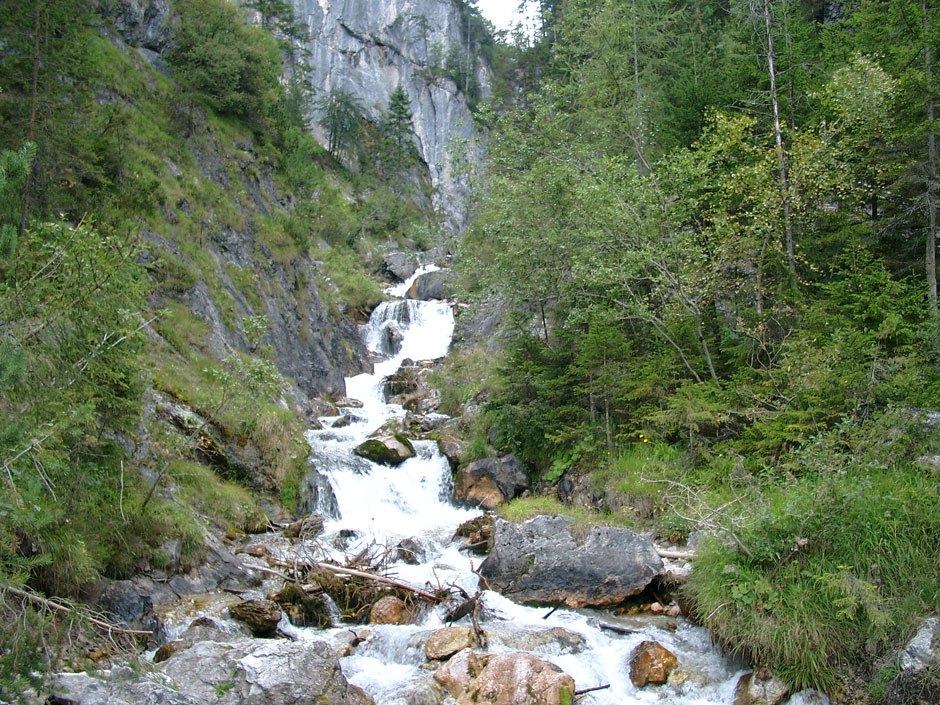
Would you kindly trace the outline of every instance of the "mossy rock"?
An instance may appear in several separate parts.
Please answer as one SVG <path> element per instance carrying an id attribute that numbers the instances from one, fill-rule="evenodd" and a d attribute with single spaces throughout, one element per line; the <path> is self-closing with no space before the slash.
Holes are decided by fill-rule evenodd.
<path id="1" fill-rule="evenodd" d="M 390 466 L 395 466 L 416 455 L 415 450 L 409 439 L 401 434 L 395 434 L 391 436 L 368 439 L 357 447 L 354 452 L 358 455 L 373 462 Z"/>
<path id="2" fill-rule="evenodd" d="M 288 616 L 292 624 L 301 627 L 314 627 L 322 629 L 333 626 L 326 602 L 322 594 L 308 595 L 301 587 L 294 583 L 289 583 L 273 598 Z"/>

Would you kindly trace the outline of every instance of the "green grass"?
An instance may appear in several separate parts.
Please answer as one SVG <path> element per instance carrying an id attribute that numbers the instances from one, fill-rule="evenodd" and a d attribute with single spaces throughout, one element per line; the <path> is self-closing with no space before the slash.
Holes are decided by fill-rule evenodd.
<path id="1" fill-rule="evenodd" d="M 448 356 L 440 370 L 436 370 L 429 374 L 429 383 L 441 391 L 442 397 L 441 412 L 450 415 L 460 415 L 462 406 L 487 390 L 493 384 L 492 357 L 482 346 L 468 349 L 453 350 Z"/>
<path id="2" fill-rule="evenodd" d="M 166 476 L 177 486 L 179 498 L 224 530 L 230 534 L 234 531 L 255 533 L 267 529 L 267 520 L 257 505 L 251 493 L 245 488 L 219 477 L 208 467 L 191 461 L 177 460 L 170 465 Z"/>
<path id="3" fill-rule="evenodd" d="M 356 312 L 368 312 L 384 300 L 385 296 L 377 284 L 363 272 L 359 260 L 352 254 L 331 249 L 320 254 L 323 262 L 323 271 L 332 286 L 321 288 L 321 295 L 337 310 L 343 303 Z"/>
<path id="4" fill-rule="evenodd" d="M 525 498 L 517 498 L 497 508 L 497 514 L 505 520 L 518 523 L 525 521 L 539 515 L 564 516 L 572 518 L 576 527 L 585 528 L 596 525 L 630 527 L 630 522 L 619 516 L 594 512 L 579 506 L 574 506 L 562 504 L 553 496 L 536 496 Z"/>
<path id="5" fill-rule="evenodd" d="M 922 469 L 905 462 L 881 468 L 855 460 L 834 474 L 825 467 L 795 482 L 766 490 L 762 505 L 753 507 L 754 521 L 737 535 L 751 555 L 726 540 L 711 539 L 700 549 L 687 590 L 699 615 L 721 644 L 754 662 L 770 664 L 795 689 L 811 687 L 831 692 L 844 684 L 848 673 L 868 678 L 878 660 L 900 646 L 923 616 L 940 608 L 940 499 L 936 480 Z"/>

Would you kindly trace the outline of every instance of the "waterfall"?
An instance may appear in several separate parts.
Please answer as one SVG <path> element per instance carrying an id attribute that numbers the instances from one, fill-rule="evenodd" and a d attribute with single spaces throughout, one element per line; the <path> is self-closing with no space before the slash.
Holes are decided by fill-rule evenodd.
<path id="1" fill-rule="evenodd" d="M 391 568 L 397 577 L 418 586 L 459 586 L 471 595 L 480 589 L 475 570 L 479 561 L 459 552 L 451 538 L 457 525 L 479 513 L 456 507 L 448 501 L 452 493 L 450 466 L 433 441 L 415 441 L 416 456 L 395 467 L 380 466 L 353 454 L 354 448 L 387 422 L 405 416 L 402 407 L 384 402 L 381 383 L 408 359 L 415 361 L 438 359 L 446 355 L 454 329 L 452 308 L 444 302 L 393 300 L 379 306 L 361 332 L 369 349 L 388 357 L 375 365 L 374 373 L 347 378 L 347 395 L 362 402 L 362 407 L 345 410 L 352 422 L 341 428 L 329 427 L 336 417 L 322 419 L 327 428 L 308 432 L 316 474 L 307 484 L 316 491 L 316 507 L 326 519 L 320 545 L 337 547 L 336 559 L 376 544 L 391 548 L 404 539 L 414 540 L 423 554 L 418 565 L 396 564 Z M 574 677 L 579 688 L 610 684 L 578 701 L 583 705 L 625 705 L 655 702 L 683 705 L 716 705 L 732 702 L 735 683 L 746 668 L 712 645 L 705 630 L 687 623 L 635 618 L 641 633 L 625 636 L 598 629 L 598 622 L 618 619 L 603 611 L 559 609 L 546 618 L 547 610 L 521 606 L 489 590 L 482 593 L 487 615 L 483 624 L 492 651 L 527 650 L 553 662 Z M 367 640 L 341 661 L 345 676 L 371 694 L 379 705 L 436 702 L 422 647 L 430 631 L 443 625 L 441 611 L 430 611 L 419 625 L 374 625 Z M 655 688 L 634 688 L 628 675 L 631 650 L 648 638 L 659 642 L 676 654 L 684 676 L 671 684 Z M 540 636 L 553 629 L 563 629 L 582 640 L 582 649 L 567 650 Z M 297 638 L 319 639 L 322 631 L 292 628 Z M 790 703 L 823 703 L 800 693 Z M 401 296 L 408 290 L 410 280 L 389 292 Z"/>

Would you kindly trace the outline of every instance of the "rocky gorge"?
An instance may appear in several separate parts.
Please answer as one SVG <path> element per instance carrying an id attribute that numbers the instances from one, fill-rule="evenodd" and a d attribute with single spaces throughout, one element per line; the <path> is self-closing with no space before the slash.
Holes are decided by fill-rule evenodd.
<path id="1" fill-rule="evenodd" d="M 385 327 L 394 322 L 401 335 L 374 373 L 347 379 L 348 411 L 320 417 L 321 429 L 309 432 L 316 471 L 322 475 L 330 497 L 320 496 L 316 513 L 282 530 L 235 541 L 221 540 L 205 566 L 170 581 L 166 589 L 139 579 L 98 598 L 99 607 L 128 626 L 153 630 L 144 675 L 119 665 L 95 673 L 57 675 L 54 702 L 93 705 L 100 703 L 399 703 L 437 705 L 450 695 L 459 703 L 486 701 L 522 705 L 565 705 L 578 696 L 597 703 L 643 702 L 649 689 L 665 701 L 780 705 L 788 693 L 780 685 L 751 686 L 746 667 L 714 649 L 704 631 L 682 620 L 679 606 L 661 600 L 656 591 L 667 570 L 651 538 L 618 528 L 575 526 L 569 518 L 540 516 L 517 525 L 498 518 L 488 531 L 476 516 L 483 499 L 499 505 L 528 487 L 518 460 L 510 456 L 457 467 L 493 489 L 488 494 L 451 484 L 451 465 L 433 438 L 438 429 L 458 420 L 435 414 L 433 403 L 419 413 L 384 401 L 401 391 L 388 380 L 445 355 L 454 328 L 450 303 L 407 300 L 388 303 L 409 314 L 377 310 L 362 336 L 373 351 L 388 343 Z M 394 447 L 396 435 L 413 448 L 408 457 L 367 459 L 358 449 L 368 439 Z M 823 703 L 822 696 L 802 692 L 791 703 Z M 629 602 L 641 607 L 638 616 L 624 616 Z M 468 548 L 487 553 L 485 560 L 469 558 Z"/>

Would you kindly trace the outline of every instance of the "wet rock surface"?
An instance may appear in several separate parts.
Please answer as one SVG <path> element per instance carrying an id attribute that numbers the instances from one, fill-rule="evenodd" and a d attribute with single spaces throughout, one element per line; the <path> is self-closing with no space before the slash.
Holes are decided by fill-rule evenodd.
<path id="1" fill-rule="evenodd" d="M 570 518 L 541 515 L 519 525 L 497 519 L 492 550 L 479 570 L 492 586 L 518 602 L 538 604 L 563 604 L 570 607 L 613 606 L 642 591 L 663 570 L 663 564 L 651 540 L 628 530 L 614 527 L 591 527 L 584 536 L 574 537 L 578 532 Z"/>
<path id="2" fill-rule="evenodd" d="M 370 438 L 355 448 L 356 454 L 373 462 L 391 466 L 399 465 L 416 454 L 413 446 L 407 438 L 400 434 Z"/>
<path id="3" fill-rule="evenodd" d="M 789 693 L 789 689 L 787 685 L 775 677 L 768 668 L 759 668 L 753 672 L 742 676 L 737 683 L 734 694 L 734 705 L 781 705 Z"/>
<path id="4" fill-rule="evenodd" d="M 416 279 L 407 293 L 407 298 L 427 301 L 434 300 L 444 300 L 449 298 L 452 286 L 456 278 L 456 274 L 446 270 L 440 270 L 422 274 Z"/>
<path id="5" fill-rule="evenodd" d="M 498 655 L 476 654 L 468 649 L 458 654 L 435 674 L 435 678 L 455 696 L 457 705 L 470 705 L 481 701 L 498 705 L 566 705 L 571 703 L 575 692 L 575 684 L 573 679 L 556 666 L 531 654 L 519 652 Z"/>
<path id="6" fill-rule="evenodd" d="M 633 650 L 630 660 L 630 678 L 634 686 L 641 687 L 648 685 L 661 685 L 666 683 L 670 675 L 677 667 L 677 660 L 674 654 L 657 642 L 651 641 L 644 641 Z"/>
<path id="7" fill-rule="evenodd" d="M 424 648 L 426 657 L 430 660 L 444 660 L 463 650 L 471 647 L 474 641 L 472 629 L 466 626 L 448 627 L 435 631 L 427 641 Z"/>

